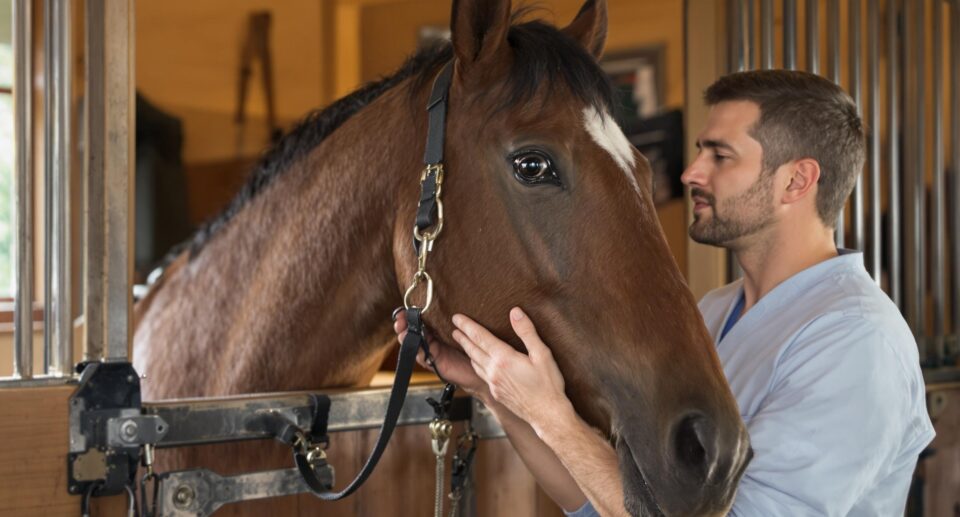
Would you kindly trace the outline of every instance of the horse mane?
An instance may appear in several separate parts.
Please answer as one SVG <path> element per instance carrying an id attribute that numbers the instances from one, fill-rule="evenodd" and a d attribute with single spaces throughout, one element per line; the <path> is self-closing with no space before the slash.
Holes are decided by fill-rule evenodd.
<path id="1" fill-rule="evenodd" d="M 202 225 L 190 239 L 174 247 L 159 267 L 164 268 L 189 247 L 191 261 L 202 251 L 206 243 L 254 198 L 294 163 L 301 159 L 351 117 L 390 89 L 407 79 L 412 78 L 410 89 L 411 96 L 434 77 L 441 65 L 454 58 L 452 45 L 448 42 L 421 49 L 411 57 L 392 75 L 367 84 L 325 108 L 312 111 L 265 152 L 253 169 L 248 180 L 224 211 Z M 513 51 L 510 79 L 509 94 L 500 107 L 506 109 L 526 103 L 543 87 L 552 92 L 560 84 L 565 85 L 571 95 L 601 111 L 612 108 L 614 96 L 612 86 L 594 58 L 580 44 L 551 25 L 537 20 L 512 25 L 508 34 L 508 41 Z M 514 15 L 514 20 L 528 13 L 530 9 L 520 9 Z"/>

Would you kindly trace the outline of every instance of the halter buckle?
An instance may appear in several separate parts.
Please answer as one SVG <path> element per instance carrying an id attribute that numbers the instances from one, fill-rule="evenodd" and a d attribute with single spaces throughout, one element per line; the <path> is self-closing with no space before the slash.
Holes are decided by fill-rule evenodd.
<path id="1" fill-rule="evenodd" d="M 427 164 L 422 171 L 420 181 L 424 182 L 431 173 L 435 173 L 438 188 L 442 185 L 443 181 L 444 173 L 444 168 L 442 163 L 436 163 L 434 164 Z"/>

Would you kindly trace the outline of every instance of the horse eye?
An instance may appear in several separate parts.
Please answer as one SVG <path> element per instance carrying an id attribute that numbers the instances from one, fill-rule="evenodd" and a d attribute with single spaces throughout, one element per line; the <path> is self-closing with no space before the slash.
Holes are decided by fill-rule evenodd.
<path id="1" fill-rule="evenodd" d="M 559 178 L 549 157 L 538 151 L 526 151 L 515 154 L 512 158 L 512 163 L 514 170 L 514 175 L 517 180 L 527 185 L 535 185 L 545 183 L 560 185 Z"/>

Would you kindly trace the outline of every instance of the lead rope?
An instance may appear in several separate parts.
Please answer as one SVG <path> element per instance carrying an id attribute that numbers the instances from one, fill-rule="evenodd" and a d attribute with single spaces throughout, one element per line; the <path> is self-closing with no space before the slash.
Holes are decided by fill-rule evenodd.
<path id="1" fill-rule="evenodd" d="M 446 451 L 448 444 L 448 436 L 443 438 L 438 439 L 436 434 L 434 434 L 433 443 L 433 449 L 436 456 L 436 473 L 435 484 L 436 482 L 434 513 L 434 517 L 442 517 L 443 507 L 443 494 L 444 472 Z M 438 451 L 438 442 L 443 443 Z"/>
<path id="2" fill-rule="evenodd" d="M 436 460 L 436 475 L 434 507 L 434 517 L 443 517 L 443 489 L 445 466 L 445 461 L 453 429 L 453 425 L 449 418 L 449 408 L 452 402 L 456 386 L 446 383 L 439 402 L 430 397 L 426 401 L 434 408 L 435 416 L 429 427 L 431 434 L 431 444 Z M 451 500 L 450 517 L 457 517 L 460 503 L 466 483 L 469 479 L 469 470 L 475 454 L 478 438 L 477 434 L 468 423 L 467 429 L 461 434 L 457 441 L 457 448 L 452 461 L 450 491 L 447 497 Z"/>

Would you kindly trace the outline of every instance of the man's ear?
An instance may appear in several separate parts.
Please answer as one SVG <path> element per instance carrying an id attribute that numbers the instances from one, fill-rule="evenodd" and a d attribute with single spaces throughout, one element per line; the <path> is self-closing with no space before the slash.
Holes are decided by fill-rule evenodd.
<path id="1" fill-rule="evenodd" d="M 815 159 L 809 158 L 802 158 L 787 164 L 788 172 L 787 184 L 782 197 L 782 201 L 786 204 L 794 203 L 816 192 L 815 187 L 818 183 L 821 173 L 820 165 Z"/>

